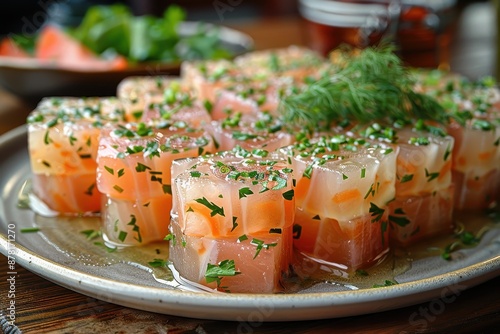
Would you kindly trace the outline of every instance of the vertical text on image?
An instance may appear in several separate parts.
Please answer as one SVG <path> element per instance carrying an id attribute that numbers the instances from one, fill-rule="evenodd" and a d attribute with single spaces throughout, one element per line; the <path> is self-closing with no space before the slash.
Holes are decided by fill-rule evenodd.
<path id="1" fill-rule="evenodd" d="M 16 303 L 15 299 L 16 295 L 16 257 L 15 257 L 17 250 L 15 242 L 16 242 L 16 226 L 14 223 L 10 223 L 6 226 L 8 227 L 7 234 L 8 247 L 7 248 L 7 258 L 8 270 L 6 274 L 8 286 L 7 294 L 8 304 L 5 316 L 8 320 L 9 324 L 13 326 L 15 321 L 16 315 Z"/>

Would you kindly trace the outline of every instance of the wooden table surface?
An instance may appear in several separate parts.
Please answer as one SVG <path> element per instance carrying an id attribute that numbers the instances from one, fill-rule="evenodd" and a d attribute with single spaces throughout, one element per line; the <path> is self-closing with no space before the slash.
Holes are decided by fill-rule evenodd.
<path id="1" fill-rule="evenodd" d="M 311 321 L 274 323 L 249 323 L 191 319 L 153 313 L 128 308 L 91 298 L 56 285 L 17 265 L 15 280 L 16 324 L 23 333 L 279 333 L 415 333 L 494 333 L 496 328 L 500 328 L 500 276 L 462 292 L 439 312 L 429 313 L 432 301 L 408 307 L 385 312 L 345 318 Z M 495 65 L 496 46 L 491 4 L 479 3 L 466 7 L 459 18 L 454 42 L 452 48 L 452 70 L 475 77 L 494 73 Z M 236 26 L 254 37 L 258 49 L 303 43 L 303 30 L 295 18 L 258 22 L 250 22 Z M 0 134 L 23 124 L 30 107 L 14 96 L 0 89 Z M 10 300 L 7 295 L 9 284 L 7 280 L 8 265 L 6 256 L 0 255 L 0 309 L 5 312 Z M 418 322 L 413 321 L 415 313 L 420 314 Z M 470 30 L 477 20 L 483 23 Z M 0 333 L 7 333 L 2 330 L 2 321 L 0 315 Z M 489 19 L 490 25 L 485 23 Z"/>

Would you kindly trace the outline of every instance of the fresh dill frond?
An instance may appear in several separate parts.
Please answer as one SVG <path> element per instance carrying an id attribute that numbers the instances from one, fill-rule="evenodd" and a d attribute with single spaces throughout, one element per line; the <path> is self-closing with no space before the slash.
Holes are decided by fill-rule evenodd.
<path id="1" fill-rule="evenodd" d="M 413 91 L 415 80 L 398 56 L 394 52 L 394 46 L 387 44 L 374 47 L 367 48 L 356 53 L 350 53 L 351 57 L 350 61 L 342 61 L 332 65 L 332 70 L 326 75 L 306 86 L 297 94 L 288 96 L 283 99 L 280 106 L 283 118 L 286 123 L 313 129 L 327 128 L 334 123 L 349 120 L 358 123 L 367 123 L 383 119 L 401 119 L 410 118 L 429 119 L 441 122 L 446 121 L 444 110 L 440 104 L 431 97 Z M 345 55 L 337 59 L 344 59 L 349 57 Z"/>

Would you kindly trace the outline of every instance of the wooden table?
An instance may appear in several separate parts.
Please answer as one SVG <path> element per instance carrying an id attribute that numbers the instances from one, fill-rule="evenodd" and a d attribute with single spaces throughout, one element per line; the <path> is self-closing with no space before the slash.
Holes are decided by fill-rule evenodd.
<path id="1" fill-rule="evenodd" d="M 279 323 L 248 323 L 201 320 L 158 314 L 132 309 L 94 299 L 54 284 L 17 265 L 16 286 L 16 324 L 23 333 L 276 333 L 280 332 L 299 333 L 411 333 L 415 332 L 434 333 L 493 333 L 495 328 L 500 328 L 500 277 L 463 291 L 438 314 L 426 312 L 430 306 L 430 302 L 390 311 L 346 318 L 312 321 Z M 472 4 L 463 11 L 457 26 L 457 37 L 453 44 L 452 69 L 472 77 L 493 74 L 495 54 L 494 28 L 482 25 L 471 31 L 470 26 L 478 17 L 478 13 L 491 20 L 491 7 L 489 3 Z M 278 47 L 302 43 L 303 30 L 296 18 L 240 24 L 239 28 L 254 37 L 258 48 Z M 12 95 L 0 90 L 0 134 L 24 123 L 29 107 Z M 0 282 L 0 307 L 5 311 L 8 304 L 7 292 L 9 288 L 6 276 L 8 270 L 6 256 L 0 255 L 0 270 L 2 274 Z M 422 314 L 418 322 L 412 321 L 415 313 Z"/>

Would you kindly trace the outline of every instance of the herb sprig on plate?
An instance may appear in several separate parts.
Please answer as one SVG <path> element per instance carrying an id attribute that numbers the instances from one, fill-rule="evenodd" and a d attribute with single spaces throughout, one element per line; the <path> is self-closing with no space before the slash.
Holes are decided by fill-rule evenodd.
<path id="1" fill-rule="evenodd" d="M 311 129 L 326 128 L 337 122 L 349 120 L 359 123 L 367 123 L 383 119 L 428 119 L 437 121 L 442 123 L 447 121 L 447 117 L 442 106 L 433 97 L 413 91 L 414 78 L 396 54 L 393 45 L 383 43 L 376 47 L 370 47 L 358 52 L 346 49 L 341 49 L 341 60 L 334 64 L 331 70 L 327 74 L 307 85 L 296 94 L 287 96 L 282 100 L 281 111 L 287 124 L 294 124 Z M 349 61 L 341 61 L 349 57 Z"/>

